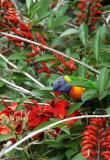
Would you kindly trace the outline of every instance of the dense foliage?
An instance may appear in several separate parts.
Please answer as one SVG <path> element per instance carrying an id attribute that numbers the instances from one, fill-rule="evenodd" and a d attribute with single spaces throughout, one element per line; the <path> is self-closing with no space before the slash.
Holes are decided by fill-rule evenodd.
<path id="1" fill-rule="evenodd" d="M 110 38 L 110 12 L 109 14 L 110 5 L 108 1 L 96 0 L 25 0 L 0 0 L 0 149 L 1 147 L 0 158 L 3 159 L 40 160 L 110 160 L 110 120 L 109 116 L 110 112 Z M 35 132 L 38 134 L 33 134 Z"/>

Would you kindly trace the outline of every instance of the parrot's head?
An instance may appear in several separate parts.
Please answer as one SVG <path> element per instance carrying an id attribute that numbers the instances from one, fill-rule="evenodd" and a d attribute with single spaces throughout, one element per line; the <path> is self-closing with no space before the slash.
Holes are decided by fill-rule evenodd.
<path id="1" fill-rule="evenodd" d="M 55 82 L 53 84 L 53 90 L 55 95 L 57 96 L 64 93 L 68 94 L 70 92 L 71 86 L 70 87 L 69 83 L 71 80 L 69 76 L 65 75 L 66 76 L 62 76 L 55 80 Z"/>

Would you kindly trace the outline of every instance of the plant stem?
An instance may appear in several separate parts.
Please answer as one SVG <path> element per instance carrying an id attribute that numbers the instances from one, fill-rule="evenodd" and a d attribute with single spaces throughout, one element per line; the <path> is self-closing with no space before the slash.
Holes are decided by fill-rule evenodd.
<path id="1" fill-rule="evenodd" d="M 80 61 L 65 54 L 55 49 L 48 47 L 36 42 L 29 40 L 19 36 L 17 36 L 3 32 L 0 32 L 0 34 L 4 35 L 5 36 L 16 38 L 25 42 L 26 42 L 39 46 L 43 47 L 45 49 L 55 53 L 56 54 L 58 54 L 65 57 L 73 60 L 77 63 L 82 64 L 80 65 L 84 66 L 90 70 L 98 74 L 100 74 L 100 72 L 89 65 Z"/>

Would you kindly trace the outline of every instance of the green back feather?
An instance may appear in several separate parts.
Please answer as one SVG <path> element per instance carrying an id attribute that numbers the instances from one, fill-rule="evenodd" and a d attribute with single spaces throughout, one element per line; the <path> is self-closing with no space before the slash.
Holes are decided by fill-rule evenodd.
<path id="1" fill-rule="evenodd" d="M 82 77 L 71 76 L 65 75 L 64 78 L 64 80 L 70 84 L 72 86 L 85 87 L 83 88 L 90 89 L 97 89 L 97 86 L 95 82 L 92 82 L 92 81 Z"/>

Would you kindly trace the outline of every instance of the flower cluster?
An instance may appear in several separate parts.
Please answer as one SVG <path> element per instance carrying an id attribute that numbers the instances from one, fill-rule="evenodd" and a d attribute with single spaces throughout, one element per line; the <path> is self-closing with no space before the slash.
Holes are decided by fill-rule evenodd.
<path id="1" fill-rule="evenodd" d="M 17 15 L 16 10 L 13 3 L 11 1 L 7 0 L 0 0 L 0 10 L 1 8 L 0 15 L 0 30 L 3 31 L 8 29 L 9 31 L 9 28 L 13 26 L 13 25 L 16 26 L 17 26 L 18 22 L 19 24 L 19 19 Z"/>
<path id="2" fill-rule="evenodd" d="M 53 53 L 54 57 L 55 55 L 56 60 L 60 62 L 62 64 L 58 66 L 58 67 L 59 72 L 63 73 L 61 72 L 65 73 L 66 70 L 68 74 L 74 72 L 72 71 L 76 71 L 76 67 L 73 60 L 65 60 L 64 56 L 58 55 L 57 53 Z"/>
<path id="3" fill-rule="evenodd" d="M 13 3 L 9 0 L 0 0 L 0 6 L 2 11 L 0 13 L 0 25 L 1 31 L 6 31 L 6 30 L 14 32 L 17 36 L 22 36 L 20 37 L 26 38 L 30 40 L 35 40 L 39 41 L 42 44 L 46 46 L 47 45 L 43 38 L 44 37 L 37 32 L 36 35 L 36 39 L 34 37 L 31 30 L 31 24 L 27 23 L 28 22 L 23 22 L 23 19 L 21 22 L 20 18 L 20 14 L 18 19 L 17 12 Z M 16 38 L 8 37 L 6 38 L 8 38 L 10 42 L 14 43 L 16 46 L 20 47 L 24 47 L 26 50 L 27 45 L 21 40 Z M 32 44 L 31 47 L 33 51 L 33 53 L 30 53 L 28 56 L 27 54 L 28 59 L 30 56 L 30 58 L 41 52 L 39 51 L 45 50 L 41 47 L 39 47 Z"/>
<path id="4" fill-rule="evenodd" d="M 0 31 L 4 31 L 9 30 L 18 36 L 25 38 L 29 40 L 36 41 L 40 43 L 45 46 L 47 46 L 47 44 L 45 40 L 44 39 L 43 35 L 42 35 L 37 32 L 36 33 L 36 37 L 34 37 L 32 31 L 31 32 L 32 25 L 27 22 L 23 22 L 23 16 L 20 20 L 20 14 L 19 17 L 13 3 L 9 0 L 3 0 L 5 1 L 0 1 L 0 6 L 2 11 L 0 13 L 0 27 L 2 30 Z M 48 67 L 45 61 L 41 63 L 40 62 L 40 67 L 36 68 L 36 72 L 39 74 L 42 73 L 46 73 L 46 76 L 49 77 L 51 73 L 57 73 L 61 75 L 66 73 L 70 74 L 74 71 L 76 71 L 76 67 L 73 60 L 65 60 L 65 58 L 64 57 L 52 52 L 56 59 L 53 63 L 54 64 L 58 62 L 61 63 L 57 66 L 53 67 L 53 70 Z M 25 61 L 30 63 L 34 61 L 33 57 L 34 57 L 39 54 L 39 56 L 43 56 L 42 55 L 41 51 L 45 51 L 45 49 L 44 48 L 40 46 L 36 46 L 33 44 L 27 45 L 27 43 L 22 40 L 15 38 L 9 37 L 9 36 L 7 37 L 9 41 L 17 46 L 25 49 L 30 48 L 31 48 L 31 52 L 26 55 L 27 59 Z"/>
<path id="5" fill-rule="evenodd" d="M 85 131 L 83 133 L 83 142 L 81 144 L 82 148 L 82 152 L 83 156 L 89 160 L 95 160 L 100 159 L 109 160 L 110 158 L 110 137 L 109 139 L 110 135 L 110 127 L 107 127 L 107 125 L 109 122 L 110 121 L 104 118 L 93 118 L 90 120 L 90 124 L 86 126 Z"/>
<path id="6" fill-rule="evenodd" d="M 60 75 L 63 75 L 68 73 L 69 74 L 70 74 L 76 71 L 76 65 L 75 65 L 73 60 L 67 60 L 63 57 L 65 56 L 60 56 L 56 53 L 57 54 L 52 54 L 54 55 L 56 59 L 51 61 L 50 64 L 51 62 L 52 69 L 50 69 L 50 67 L 48 67 L 46 62 L 44 61 L 38 65 L 41 67 L 38 67 L 36 71 L 38 74 L 42 73 L 46 73 L 46 76 L 49 77 L 50 77 L 51 74 L 54 73 L 52 74 L 56 73 Z"/>
<path id="7" fill-rule="evenodd" d="M 77 16 L 77 20 L 76 20 L 78 25 L 80 25 L 80 24 L 85 22 L 88 26 L 91 32 L 92 31 L 96 29 L 96 25 L 97 23 L 101 18 L 101 13 L 102 15 L 101 8 L 102 6 L 99 1 L 95 0 L 80 0 L 80 2 L 78 4 L 78 8 L 80 11 L 80 12 Z"/>
<path id="8" fill-rule="evenodd" d="M 70 106 L 69 102 L 67 100 L 55 99 L 50 102 L 41 106 L 41 105 L 37 104 L 39 103 L 35 100 L 31 100 L 31 103 L 24 103 L 23 106 L 22 110 L 18 111 L 17 112 L 18 104 L 14 102 L 13 102 L 9 104 L 5 103 L 4 99 L 2 102 L 2 103 L 5 107 L 5 109 L 4 110 L 0 112 L 0 134 L 13 134 L 16 140 L 17 135 L 21 135 L 22 134 L 26 131 L 29 130 L 33 130 L 33 129 L 41 124 L 50 120 L 50 118 L 56 118 L 59 120 L 63 119 L 67 117 L 67 110 Z M 79 111 L 75 111 L 69 116 L 72 117 L 80 115 L 80 113 Z M 52 135 L 56 133 L 59 133 L 60 129 L 58 128 L 56 128 L 54 132 L 51 133 Z M 76 121 L 77 120 L 67 123 L 73 125 Z"/>
<path id="9" fill-rule="evenodd" d="M 36 71 L 38 74 L 42 73 L 46 73 L 46 76 L 49 77 L 50 77 L 50 73 L 52 73 L 52 72 L 47 65 L 48 64 L 44 61 L 39 65 L 41 66 L 39 70 L 38 67 Z"/>
<path id="10" fill-rule="evenodd" d="M 14 134 L 22 134 L 24 127 L 23 129 L 23 125 L 25 114 L 23 112 L 17 111 L 16 112 L 17 105 L 18 107 L 17 103 L 13 102 L 10 104 L 9 105 L 7 104 L 4 101 L 2 102 L 5 107 L 5 109 L 4 110 L 0 112 L 0 134 L 12 134 L 10 133 L 14 132 Z"/>
<path id="11" fill-rule="evenodd" d="M 73 60 L 67 60 L 63 57 L 65 56 L 59 56 L 58 54 L 54 54 L 54 55 L 56 59 L 51 61 L 52 69 L 51 69 L 48 67 L 46 62 L 44 60 L 43 62 L 39 64 L 40 68 L 38 67 L 36 71 L 38 74 L 42 73 L 46 73 L 46 76 L 49 77 L 50 77 L 51 74 L 54 73 L 52 74 L 56 73 L 60 75 L 66 74 L 66 73 L 70 74 L 76 71 L 76 65 L 75 65 Z"/>

